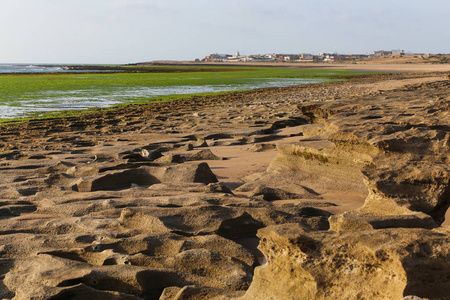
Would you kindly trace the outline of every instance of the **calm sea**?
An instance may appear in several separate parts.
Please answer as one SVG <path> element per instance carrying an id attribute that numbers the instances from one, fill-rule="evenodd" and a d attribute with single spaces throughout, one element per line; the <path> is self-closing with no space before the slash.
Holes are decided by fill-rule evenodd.
<path id="1" fill-rule="evenodd" d="M 104 72 L 106 71 L 94 70 L 72 70 L 65 65 L 48 65 L 42 64 L 44 65 L 26 64 L 0 64 L 0 74 L 3 73 L 45 73 L 66 72 L 75 73 L 98 72 Z"/>

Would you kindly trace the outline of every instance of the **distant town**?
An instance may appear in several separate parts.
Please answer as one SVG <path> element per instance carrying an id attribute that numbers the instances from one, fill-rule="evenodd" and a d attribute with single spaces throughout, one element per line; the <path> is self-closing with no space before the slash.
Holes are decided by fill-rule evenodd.
<path id="1" fill-rule="evenodd" d="M 449 59 L 449 55 L 441 54 L 408 53 L 403 50 L 390 50 L 392 51 L 378 50 L 380 51 L 375 51 L 371 54 L 348 54 L 326 53 L 321 53 L 317 55 L 308 53 L 290 54 L 268 54 L 260 55 L 262 54 L 242 55 L 237 51 L 234 55 L 228 54 L 220 54 L 216 53 L 208 55 L 202 59 L 196 59 L 195 62 L 251 62 L 249 61 L 258 62 L 355 62 L 373 59 L 388 58 L 405 58 L 409 57 L 417 59 L 428 60 L 434 58 L 433 62 L 438 58 L 442 60 L 442 63 L 447 63 Z"/>

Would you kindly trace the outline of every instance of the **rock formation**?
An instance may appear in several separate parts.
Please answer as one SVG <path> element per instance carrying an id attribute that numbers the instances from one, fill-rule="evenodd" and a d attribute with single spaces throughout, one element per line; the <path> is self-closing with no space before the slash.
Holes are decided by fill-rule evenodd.
<path id="1" fill-rule="evenodd" d="M 363 206 L 358 209 L 329 217 L 330 230 L 326 232 L 311 232 L 296 224 L 273 226 L 260 230 L 258 234 L 261 239 L 260 248 L 267 260 L 267 264 L 256 268 L 254 281 L 243 299 L 400 299 L 404 296 L 412 295 L 433 299 L 448 299 L 450 290 L 449 241 L 449 227 L 436 229 L 444 220 L 444 216 L 450 204 L 449 158 L 450 136 L 450 123 L 449 96 L 442 93 L 450 87 L 447 81 L 424 85 L 410 86 L 406 88 L 345 101 L 331 102 L 320 105 L 303 105 L 298 108 L 309 118 L 312 125 L 302 131 L 307 139 L 299 143 L 278 145 L 278 155 L 267 171 L 274 173 L 295 174 L 301 180 L 318 180 L 316 190 L 320 191 L 325 185 L 333 185 L 342 189 L 361 191 L 363 183 L 368 190 L 368 195 Z"/>
<path id="2" fill-rule="evenodd" d="M 448 228 L 435 230 L 401 228 L 374 230 L 363 230 L 341 233 L 330 231 L 306 231 L 296 223 L 263 228 L 259 233 L 261 240 L 260 248 L 267 258 L 267 264 L 256 268 L 253 283 L 243 299 L 401 299 L 405 296 L 412 295 L 435 299 L 448 299 L 449 267 L 449 252 L 450 232 Z"/>
<path id="3" fill-rule="evenodd" d="M 34 120 L 18 124 L 2 125 L 0 133 L 0 246 L 0 298 L 12 299 L 400 299 L 409 295 L 432 299 L 447 299 L 450 294 L 449 226 L 442 226 L 450 201 L 450 115 L 449 81 L 439 81 L 402 87 L 404 78 L 429 75 L 374 75 L 353 82 L 333 83 L 231 94 L 226 96 L 200 97 L 187 101 L 131 106 L 115 111 L 104 111 L 75 118 Z M 271 164 L 245 174 L 239 182 L 226 172 L 229 164 L 235 168 L 253 167 L 257 162 L 249 159 L 245 166 L 232 165 L 240 155 L 271 158 Z M 370 83 L 399 79 L 397 89 L 374 92 Z M 259 238 L 261 253 L 252 245 Z"/>

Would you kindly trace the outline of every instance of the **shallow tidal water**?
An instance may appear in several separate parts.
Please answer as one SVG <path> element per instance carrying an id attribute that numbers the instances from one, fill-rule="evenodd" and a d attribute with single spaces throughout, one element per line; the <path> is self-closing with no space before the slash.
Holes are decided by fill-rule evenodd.
<path id="1" fill-rule="evenodd" d="M 72 110 L 81 110 L 91 108 L 105 108 L 120 104 L 135 102 L 139 100 L 155 98 L 160 96 L 222 92 L 228 91 L 247 90 L 270 87 L 281 87 L 322 82 L 328 79 L 282 78 L 248 78 L 244 84 L 190 85 L 155 86 L 127 87 L 115 87 L 106 91 L 99 89 L 67 90 L 61 91 L 42 91 L 31 95 L 27 94 L 15 99 L 10 103 L 3 102 L 0 106 L 0 119 L 24 117 L 31 114 Z"/>

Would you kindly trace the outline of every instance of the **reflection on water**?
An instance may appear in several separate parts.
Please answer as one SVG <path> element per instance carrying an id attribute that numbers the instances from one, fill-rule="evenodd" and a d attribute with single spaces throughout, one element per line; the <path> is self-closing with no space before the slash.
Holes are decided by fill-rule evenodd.
<path id="1" fill-rule="evenodd" d="M 87 90 L 53 91 L 44 91 L 37 94 L 25 95 L 21 98 L 8 102 L 9 105 L 0 105 L 0 118 L 11 118 L 25 116 L 34 113 L 68 110 L 80 110 L 90 108 L 104 108 L 123 103 L 131 102 L 142 99 L 147 99 L 160 96 L 207 93 L 240 90 L 247 90 L 268 87 L 280 87 L 303 84 L 323 82 L 327 79 L 279 78 L 272 79 L 255 79 L 252 83 L 220 85 L 190 85 L 159 87 L 116 87 L 106 92 L 103 90 Z"/>

